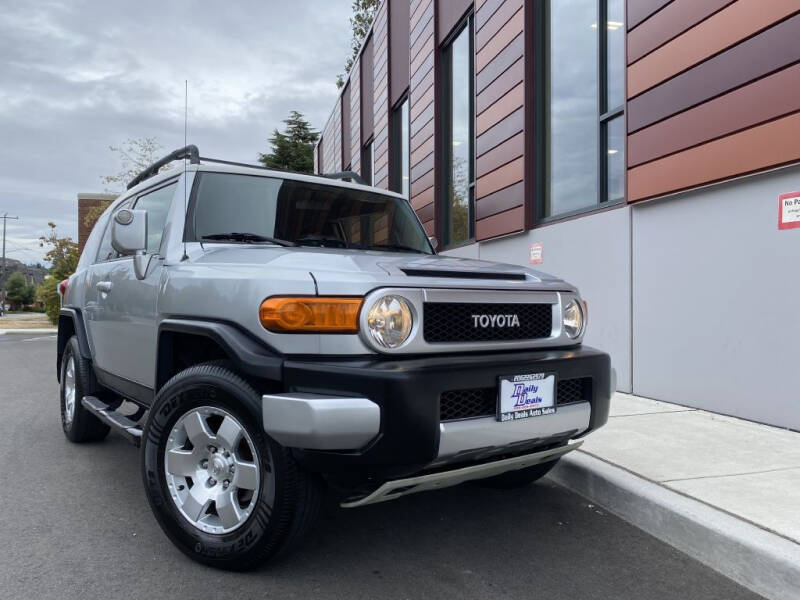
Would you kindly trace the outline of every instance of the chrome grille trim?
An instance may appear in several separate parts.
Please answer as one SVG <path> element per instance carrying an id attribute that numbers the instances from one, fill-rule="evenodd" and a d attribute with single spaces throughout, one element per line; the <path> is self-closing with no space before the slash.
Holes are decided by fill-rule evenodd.
<path id="1" fill-rule="evenodd" d="M 581 338 L 571 339 L 562 330 L 562 307 L 573 298 L 579 298 L 575 292 L 567 291 L 562 292 L 531 290 L 489 290 L 481 289 L 415 288 L 387 287 L 375 289 L 367 295 L 359 319 L 360 337 L 367 346 L 381 354 L 415 354 L 487 351 L 522 349 L 530 350 L 574 346 L 581 342 Z M 439 342 L 427 343 L 423 335 L 422 321 L 425 302 L 447 303 L 504 304 L 550 304 L 552 308 L 552 330 L 550 337 L 505 341 Z M 407 341 L 399 347 L 391 349 L 379 347 L 371 340 L 368 331 L 367 316 L 372 305 L 377 299 L 386 294 L 400 295 L 408 300 L 412 310 L 413 322 L 411 333 Z"/>

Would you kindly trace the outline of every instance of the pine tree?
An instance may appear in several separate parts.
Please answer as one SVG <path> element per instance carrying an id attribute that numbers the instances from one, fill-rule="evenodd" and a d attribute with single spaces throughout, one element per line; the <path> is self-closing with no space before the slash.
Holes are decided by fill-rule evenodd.
<path id="1" fill-rule="evenodd" d="M 289 118 L 285 119 L 286 127 L 282 133 L 275 129 L 273 135 L 268 139 L 273 150 L 268 154 L 260 154 L 258 160 L 268 168 L 275 168 L 308 173 L 313 172 L 313 157 L 314 145 L 319 137 L 319 133 L 312 130 L 302 114 L 296 111 L 291 111 Z"/>

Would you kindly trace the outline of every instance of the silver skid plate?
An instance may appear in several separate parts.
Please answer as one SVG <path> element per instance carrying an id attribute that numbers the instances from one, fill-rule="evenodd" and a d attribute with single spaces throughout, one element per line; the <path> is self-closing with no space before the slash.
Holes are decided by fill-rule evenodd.
<path id="1" fill-rule="evenodd" d="M 521 456 L 440 472 L 386 482 L 368 496 L 357 500 L 341 503 L 343 508 L 352 508 L 395 499 L 405 495 L 436 489 L 441 489 L 472 480 L 485 478 L 501 474 L 508 471 L 517 470 L 553 460 L 579 447 L 584 442 L 580 441 L 571 442 L 564 446 Z"/>

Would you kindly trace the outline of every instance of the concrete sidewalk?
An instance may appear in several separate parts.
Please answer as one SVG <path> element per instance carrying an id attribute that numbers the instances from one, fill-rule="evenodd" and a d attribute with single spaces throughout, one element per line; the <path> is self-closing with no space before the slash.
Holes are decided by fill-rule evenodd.
<path id="1" fill-rule="evenodd" d="M 618 393 L 613 397 L 608 425 L 588 436 L 581 450 L 565 458 L 553 472 L 552 478 L 761 594 L 771 598 L 800 597 L 800 433 L 789 431 L 673 404 Z"/>

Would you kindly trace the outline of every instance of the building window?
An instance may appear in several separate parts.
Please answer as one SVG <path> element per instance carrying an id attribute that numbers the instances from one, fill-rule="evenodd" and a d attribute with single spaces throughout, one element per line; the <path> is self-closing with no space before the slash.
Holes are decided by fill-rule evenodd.
<path id="1" fill-rule="evenodd" d="M 374 161 L 373 140 L 371 140 L 362 148 L 361 155 L 361 162 L 362 178 L 366 181 L 368 185 L 373 185 Z"/>
<path id="2" fill-rule="evenodd" d="M 474 197 L 475 193 L 474 142 L 474 98 L 473 21 L 470 15 L 461 29 L 444 48 L 442 61 L 444 89 L 443 94 L 443 157 L 444 161 L 443 176 L 443 242 L 445 246 L 457 245 L 468 241 L 474 237 Z"/>
<path id="3" fill-rule="evenodd" d="M 623 122 L 624 100 L 624 0 L 575 0 L 568 2 L 549 0 L 544 6 L 543 24 L 546 30 L 544 98 L 546 140 L 544 201 L 538 216 L 545 219 L 570 215 L 622 200 L 624 196 L 625 140 Z"/>
<path id="4" fill-rule="evenodd" d="M 392 181 L 391 190 L 400 193 L 407 198 L 409 197 L 410 179 L 410 164 L 409 155 L 410 151 L 409 114 L 409 104 L 407 97 L 393 112 L 392 119 Z"/>

